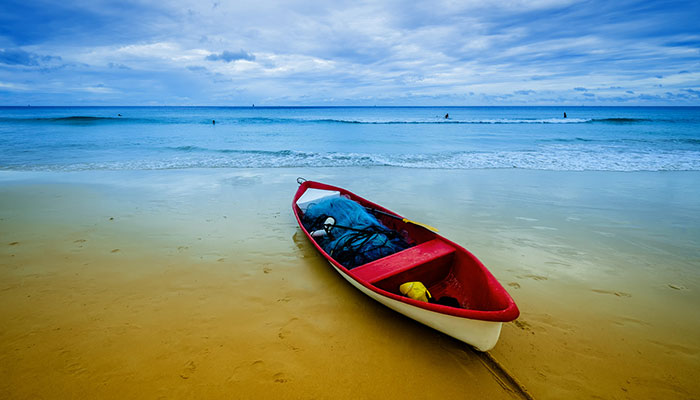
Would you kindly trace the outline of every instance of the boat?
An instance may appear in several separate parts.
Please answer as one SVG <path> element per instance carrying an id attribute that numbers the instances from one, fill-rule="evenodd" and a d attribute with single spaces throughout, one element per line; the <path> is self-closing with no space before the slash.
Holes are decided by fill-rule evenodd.
<path id="1" fill-rule="evenodd" d="M 404 315 L 472 346 L 479 351 L 485 352 L 493 348 L 498 341 L 503 323 L 515 320 L 519 315 L 518 307 L 505 289 L 480 261 L 468 250 L 436 233 L 433 228 L 407 219 L 398 214 L 342 188 L 301 178 L 297 181 L 300 185 L 294 197 L 292 206 L 298 224 L 310 242 L 340 275 L 363 293 L 382 304 Z M 303 218 L 306 207 L 325 196 L 339 196 L 353 200 L 368 210 L 386 227 L 403 235 L 411 246 L 405 249 L 353 268 L 341 264 L 323 249 L 314 237 L 316 233 L 305 228 Z M 408 282 L 420 282 L 427 288 L 433 299 L 442 298 L 455 299 L 450 305 L 428 302 L 408 297 L 402 294 L 399 286 Z"/>

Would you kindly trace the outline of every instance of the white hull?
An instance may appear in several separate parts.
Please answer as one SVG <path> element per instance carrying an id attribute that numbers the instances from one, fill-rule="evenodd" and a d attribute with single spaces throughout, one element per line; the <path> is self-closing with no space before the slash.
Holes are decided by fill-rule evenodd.
<path id="1" fill-rule="evenodd" d="M 502 322 L 476 320 L 458 317 L 427 310 L 404 303 L 381 295 L 367 288 L 361 284 L 331 263 L 330 263 L 345 279 L 358 289 L 375 300 L 396 311 L 428 326 L 473 346 L 480 351 L 487 351 L 493 348 L 497 342 L 500 334 Z"/>

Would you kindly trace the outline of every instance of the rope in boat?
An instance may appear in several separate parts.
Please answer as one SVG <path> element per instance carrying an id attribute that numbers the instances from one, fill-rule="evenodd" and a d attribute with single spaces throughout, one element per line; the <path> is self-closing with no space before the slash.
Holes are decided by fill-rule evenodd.
<path id="1" fill-rule="evenodd" d="M 390 243 L 391 240 L 400 238 L 399 234 L 385 227 L 377 225 L 369 226 L 365 228 L 357 228 L 336 224 L 334 217 L 332 223 L 325 223 L 330 216 L 323 214 L 310 221 L 307 222 L 310 230 L 321 229 L 325 230 L 327 237 L 333 241 L 335 238 L 333 232 L 335 229 L 351 231 L 338 235 L 338 239 L 330 248 L 326 250 L 337 262 L 349 268 L 356 266 L 358 257 L 364 261 L 372 261 L 374 253 L 383 248 L 391 249 L 390 245 L 395 245 L 395 243 Z"/>

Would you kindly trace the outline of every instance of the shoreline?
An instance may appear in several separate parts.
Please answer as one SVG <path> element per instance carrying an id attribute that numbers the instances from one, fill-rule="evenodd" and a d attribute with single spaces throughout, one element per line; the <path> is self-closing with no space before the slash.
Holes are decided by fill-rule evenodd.
<path id="1" fill-rule="evenodd" d="M 526 387 L 534 398 L 591 397 L 694 397 L 700 393 L 694 372 L 700 365 L 700 322 L 693 318 L 700 282 L 697 252 L 700 228 L 696 171 L 647 172 L 498 170 L 417 170 L 392 167 L 337 167 L 59 172 L 0 172 L 0 299 L 6 306 L 0 315 L 4 383 L 0 389 L 3 398 L 51 396 L 130 397 L 238 397 L 329 398 L 349 396 L 398 398 L 441 391 L 444 398 L 462 398 L 468 392 L 476 397 L 511 398 L 483 364 L 460 343 L 400 316 L 361 295 L 332 271 L 299 233 L 290 209 L 296 176 L 335 183 L 413 219 L 437 226 L 445 236 L 473 252 L 511 293 L 523 314 L 513 323 L 506 324 L 492 355 Z"/>

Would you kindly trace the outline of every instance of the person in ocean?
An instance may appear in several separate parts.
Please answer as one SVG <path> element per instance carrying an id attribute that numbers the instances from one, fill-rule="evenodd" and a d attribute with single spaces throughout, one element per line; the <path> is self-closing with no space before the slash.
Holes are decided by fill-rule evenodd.
<path id="1" fill-rule="evenodd" d="M 450 118 L 449 117 L 449 113 L 446 113 L 444 117 L 446 119 Z"/>
<path id="2" fill-rule="evenodd" d="M 565 111 L 563 117 L 563 118 L 567 118 L 567 115 Z"/>
<path id="3" fill-rule="evenodd" d="M 214 125 L 216 123 L 215 120 L 212 120 L 212 124 Z"/>

